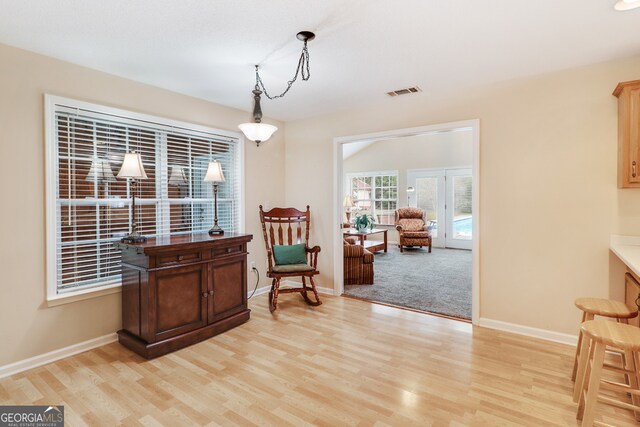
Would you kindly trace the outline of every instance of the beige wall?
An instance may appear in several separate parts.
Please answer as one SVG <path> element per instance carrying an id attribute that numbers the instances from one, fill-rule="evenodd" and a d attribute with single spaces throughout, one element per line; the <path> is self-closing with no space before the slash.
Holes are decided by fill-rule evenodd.
<path id="1" fill-rule="evenodd" d="M 286 123 L 286 195 L 288 205 L 300 206 L 310 203 L 315 216 L 312 242 L 323 247 L 318 266 L 322 272 L 318 281 L 321 286 L 333 287 L 332 229 L 333 198 L 332 193 L 332 141 L 335 137 L 477 118 L 481 120 L 480 175 L 480 233 L 481 317 L 565 333 L 576 334 L 578 315 L 572 301 L 579 296 L 619 296 L 623 285 L 619 281 L 621 265 L 609 256 L 608 244 L 610 233 L 640 235 L 640 190 L 616 188 L 617 107 L 612 92 L 618 82 L 640 78 L 640 56 L 451 94 L 446 98 L 437 99 L 426 93 L 387 99 L 365 109 L 339 112 L 311 119 Z"/>
<path id="2" fill-rule="evenodd" d="M 628 59 L 470 90 L 439 99 L 423 94 L 389 99 L 362 110 L 341 112 L 307 120 L 275 124 L 282 129 L 258 150 L 251 142 L 246 145 L 247 231 L 254 234 L 250 258 L 265 276 L 265 260 L 256 212 L 258 204 L 301 206 L 310 204 L 313 211 L 312 243 L 321 245 L 319 286 L 333 287 L 332 240 L 332 141 L 334 137 L 476 118 L 481 119 L 481 317 L 574 334 L 578 318 L 572 300 L 579 295 L 620 296 L 622 265 L 607 251 L 610 233 L 640 235 L 640 190 L 616 189 L 616 102 L 611 93 L 617 82 L 640 77 L 640 57 Z M 43 95 L 47 93 L 229 130 L 249 118 L 249 114 L 42 56 L 0 45 L 0 196 L 4 201 L 0 216 L 0 366 L 116 331 L 120 326 L 120 295 L 116 294 L 50 308 L 45 305 L 45 225 Z M 19 205 L 8 207 L 7 200 L 20 200 Z"/>
<path id="3" fill-rule="evenodd" d="M 120 293 L 50 308 L 45 304 L 45 217 L 43 95 L 47 93 L 222 129 L 237 130 L 236 125 L 250 119 L 250 113 L 228 108 L 17 49 L 0 45 L 0 159 L 0 195 L 3 205 L 0 214 L 0 366 L 114 332 L 121 327 Z M 273 138 L 258 149 L 253 143 L 246 143 L 246 231 L 255 235 L 249 249 L 249 261 L 255 261 L 264 278 L 266 262 L 257 212 L 258 205 L 267 201 L 273 206 L 284 202 L 284 127 L 282 123 L 269 121 L 281 128 Z M 249 287 L 253 286 L 254 275 L 249 275 Z M 10 204 L 6 201 L 20 201 Z"/>
<path id="4" fill-rule="evenodd" d="M 409 185 L 407 181 L 407 171 L 411 169 L 433 169 L 456 168 L 462 167 L 471 168 L 472 164 L 472 131 L 457 131 L 455 132 L 443 132 L 434 134 L 377 141 L 345 159 L 343 163 L 344 182 L 347 182 L 346 175 L 350 173 L 356 173 L 394 170 L 398 172 L 398 207 L 407 206 L 408 202 L 406 189 Z M 398 232 L 391 226 L 388 233 L 388 239 L 392 242 L 398 242 Z M 349 192 L 345 189 L 345 194 Z"/>

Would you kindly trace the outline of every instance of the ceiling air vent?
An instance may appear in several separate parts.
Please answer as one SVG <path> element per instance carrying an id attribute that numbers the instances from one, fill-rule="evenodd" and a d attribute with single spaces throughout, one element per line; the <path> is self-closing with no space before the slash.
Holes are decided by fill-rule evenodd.
<path id="1" fill-rule="evenodd" d="M 387 95 L 393 97 L 401 95 L 410 94 L 419 92 L 423 91 L 417 86 L 413 86 L 415 87 L 412 87 L 396 90 L 389 92 L 387 92 Z"/>

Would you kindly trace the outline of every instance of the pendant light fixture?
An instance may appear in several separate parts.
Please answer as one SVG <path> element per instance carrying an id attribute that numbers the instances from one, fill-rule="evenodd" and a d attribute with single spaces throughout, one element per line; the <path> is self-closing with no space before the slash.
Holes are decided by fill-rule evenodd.
<path id="1" fill-rule="evenodd" d="M 303 81 L 307 81 L 310 77 L 309 55 L 307 47 L 307 42 L 315 39 L 315 34 L 308 31 L 302 31 L 295 36 L 304 43 L 294 77 L 288 83 L 286 88 L 281 94 L 273 96 L 269 95 L 259 74 L 259 65 L 255 65 L 256 83 L 252 92 L 254 97 L 253 122 L 243 123 L 238 126 L 247 139 L 256 142 L 257 146 L 266 141 L 277 131 L 277 127 L 269 124 L 261 123 L 262 113 L 260 102 L 262 93 L 270 100 L 284 97 L 300 74 Z"/>
<path id="2" fill-rule="evenodd" d="M 640 7 L 640 0 L 620 0 L 615 4 L 614 9 L 617 11 L 626 11 L 635 9 Z"/>

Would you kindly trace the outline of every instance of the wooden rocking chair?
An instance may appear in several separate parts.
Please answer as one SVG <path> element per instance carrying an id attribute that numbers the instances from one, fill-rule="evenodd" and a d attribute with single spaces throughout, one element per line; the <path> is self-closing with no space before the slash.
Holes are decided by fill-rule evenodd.
<path id="1" fill-rule="evenodd" d="M 319 274 L 317 267 L 317 258 L 321 248 L 317 246 L 309 248 L 308 243 L 309 239 L 310 211 L 308 205 L 305 213 L 294 208 L 274 208 L 265 212 L 260 204 L 260 216 L 267 253 L 268 261 L 268 268 L 267 277 L 272 278 L 272 284 L 269 296 L 269 308 L 272 313 L 277 307 L 278 293 L 289 293 L 300 292 L 306 303 L 313 306 L 322 305 L 312 276 Z M 281 265 L 275 265 L 273 245 L 290 245 L 304 243 L 307 260 L 307 264 Z M 279 289 L 281 280 L 288 277 L 302 277 L 302 287 Z M 307 296 L 307 291 L 313 291 L 315 301 Z M 301 240 L 304 227 L 304 242 Z M 307 278 L 309 279 L 310 287 L 306 283 Z"/>

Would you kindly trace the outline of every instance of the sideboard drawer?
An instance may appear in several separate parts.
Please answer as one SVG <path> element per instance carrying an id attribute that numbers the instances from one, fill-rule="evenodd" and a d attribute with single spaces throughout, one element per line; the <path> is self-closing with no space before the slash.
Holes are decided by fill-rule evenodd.
<path id="1" fill-rule="evenodd" d="M 157 267 L 168 266 L 183 264 L 192 262 L 196 262 L 202 260 L 201 252 L 190 252 L 184 253 L 180 252 L 182 253 L 159 255 L 156 258 L 156 263 Z"/>
<path id="2" fill-rule="evenodd" d="M 239 254 L 244 252 L 244 244 L 238 244 L 236 245 L 216 248 L 212 249 L 212 258 L 218 258 L 231 255 Z"/>

